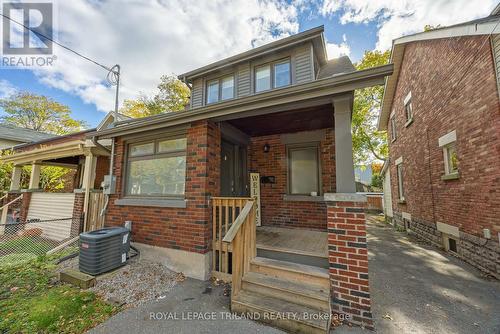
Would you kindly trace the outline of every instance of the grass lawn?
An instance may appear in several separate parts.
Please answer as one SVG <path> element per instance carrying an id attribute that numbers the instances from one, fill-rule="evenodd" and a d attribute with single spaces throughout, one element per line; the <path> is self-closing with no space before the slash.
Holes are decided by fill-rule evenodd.
<path id="1" fill-rule="evenodd" d="M 100 323 L 119 311 L 118 307 L 107 304 L 94 294 L 75 287 L 54 282 L 54 273 L 56 256 L 47 257 L 43 256 L 21 263 L 10 265 L 0 265 L 0 333 L 82 333 Z"/>

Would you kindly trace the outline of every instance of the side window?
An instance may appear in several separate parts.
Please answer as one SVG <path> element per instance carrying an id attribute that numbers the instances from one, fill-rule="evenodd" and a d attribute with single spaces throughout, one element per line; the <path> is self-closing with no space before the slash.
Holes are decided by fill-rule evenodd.
<path id="1" fill-rule="evenodd" d="M 400 202 L 404 202 L 405 200 L 404 182 L 403 177 L 403 161 L 402 157 L 401 157 L 396 160 L 397 177 L 398 191 L 398 197 Z"/>
<path id="2" fill-rule="evenodd" d="M 452 131 L 439 138 L 438 142 L 443 151 L 444 169 L 444 174 L 442 178 L 443 180 L 454 179 L 458 178 L 459 174 L 459 168 L 458 164 L 459 162 L 457 150 L 456 135 L 456 131 Z"/>
<path id="3" fill-rule="evenodd" d="M 405 117 L 406 121 L 405 126 L 409 126 L 413 121 L 413 115 L 412 98 L 411 91 L 406 97 L 404 100 L 404 105 Z"/>
<path id="4" fill-rule="evenodd" d="M 274 88 L 278 88 L 288 86 L 291 84 L 291 66 L 290 59 L 282 59 L 277 61 L 255 67 L 255 93 L 266 91 Z"/>
<path id="5" fill-rule="evenodd" d="M 393 116 L 390 118 L 391 134 L 391 141 L 395 141 L 397 137 L 396 127 L 395 116 Z"/>

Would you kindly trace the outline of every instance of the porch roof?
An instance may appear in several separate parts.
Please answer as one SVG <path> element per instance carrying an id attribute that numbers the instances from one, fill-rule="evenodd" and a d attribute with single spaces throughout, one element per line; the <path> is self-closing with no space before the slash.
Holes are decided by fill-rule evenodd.
<path id="1" fill-rule="evenodd" d="M 368 69 L 334 76 L 270 91 L 242 98 L 235 99 L 189 110 L 167 113 L 144 118 L 125 121 L 116 123 L 115 127 L 89 133 L 88 137 L 96 136 L 100 138 L 108 138 L 184 124 L 200 120 L 233 116 L 250 111 L 260 110 L 265 113 L 280 112 L 279 106 L 320 98 L 328 98 L 338 94 L 349 93 L 356 89 L 383 84 L 386 76 L 392 74 L 393 64 L 389 64 Z M 265 108 L 274 108 L 272 111 L 262 111 Z"/>
<path id="2" fill-rule="evenodd" d="M 52 160 L 75 156 L 83 156 L 91 153 L 94 155 L 109 155 L 109 152 L 102 148 L 94 145 L 83 139 L 76 139 L 53 145 L 40 146 L 27 151 L 20 151 L 0 158 L 1 162 L 12 163 L 18 165 L 29 164 L 35 162 L 42 162 L 46 160 Z"/>

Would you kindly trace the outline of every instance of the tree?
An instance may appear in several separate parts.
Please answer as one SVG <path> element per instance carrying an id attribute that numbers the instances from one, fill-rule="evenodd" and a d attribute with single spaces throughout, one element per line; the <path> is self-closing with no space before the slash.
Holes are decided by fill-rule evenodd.
<path id="1" fill-rule="evenodd" d="M 160 82 L 157 87 L 158 89 L 158 93 L 151 97 L 143 94 L 136 100 L 125 100 L 123 106 L 120 111 L 124 114 L 134 118 L 145 117 L 167 112 L 174 112 L 184 110 L 185 106 L 188 104 L 190 95 L 190 90 L 184 83 L 174 76 L 163 75 L 160 79 Z"/>
<path id="2" fill-rule="evenodd" d="M 358 165 L 375 160 L 385 161 L 388 151 L 386 132 L 378 131 L 377 126 L 378 115 L 380 111 L 384 87 L 382 86 L 374 86 L 355 91 L 352 121 L 353 148 L 354 162 Z M 356 70 L 361 70 L 383 65 L 389 63 L 390 54 L 390 50 L 384 52 L 376 51 L 366 51 L 363 57 L 359 63 L 355 64 Z"/>
<path id="3" fill-rule="evenodd" d="M 38 95 L 27 92 L 21 92 L 4 99 L 0 99 L 0 106 L 7 115 L 0 117 L 4 123 L 37 131 L 61 135 L 79 131 L 86 126 L 85 122 L 73 119 L 69 107 L 43 95 Z"/>

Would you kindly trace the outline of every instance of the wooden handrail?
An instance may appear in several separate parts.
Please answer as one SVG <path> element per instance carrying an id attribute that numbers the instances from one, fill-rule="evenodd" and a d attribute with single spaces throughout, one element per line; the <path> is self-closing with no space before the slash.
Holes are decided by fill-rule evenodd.
<path id="1" fill-rule="evenodd" d="M 254 202 L 249 200 L 247 202 L 242 210 L 228 231 L 225 235 L 223 239 L 223 242 L 230 243 L 232 242 L 239 230 L 242 224 L 244 223 L 248 216 L 252 208 L 253 208 Z"/>
<path id="2" fill-rule="evenodd" d="M 249 270 L 252 259 L 256 257 L 256 243 L 255 202 L 253 199 L 247 201 L 245 205 L 224 237 L 223 242 L 232 246 L 232 272 L 231 277 L 232 285 L 231 294 L 233 299 L 240 292 L 242 284 L 242 278 Z"/>
<path id="3" fill-rule="evenodd" d="M 2 210 L 7 207 L 11 204 L 15 202 L 23 197 L 23 195 L 21 195 L 18 197 L 6 204 L 1 207 L 0 206 L 0 210 Z"/>

